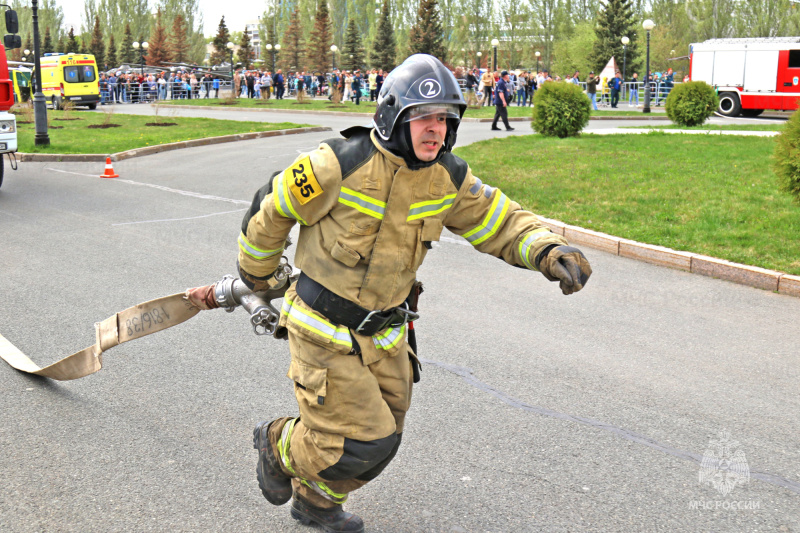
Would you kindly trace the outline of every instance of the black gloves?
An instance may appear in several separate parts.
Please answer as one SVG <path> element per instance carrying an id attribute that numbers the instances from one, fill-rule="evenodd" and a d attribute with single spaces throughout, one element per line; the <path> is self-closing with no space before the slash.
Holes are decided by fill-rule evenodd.
<path id="1" fill-rule="evenodd" d="M 560 288 L 565 296 L 581 290 L 588 280 L 592 273 L 592 269 L 583 253 L 576 247 L 560 245 L 551 245 L 543 250 L 536 259 L 536 266 L 549 281 L 560 281 Z"/>

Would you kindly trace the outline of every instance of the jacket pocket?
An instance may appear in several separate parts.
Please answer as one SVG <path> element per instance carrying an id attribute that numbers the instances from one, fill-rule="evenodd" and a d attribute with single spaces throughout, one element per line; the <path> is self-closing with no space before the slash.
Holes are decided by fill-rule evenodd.
<path id="1" fill-rule="evenodd" d="M 354 267 L 361 259 L 360 254 L 352 248 L 336 240 L 331 250 L 331 256 L 338 261 L 350 267 Z"/>
<path id="2" fill-rule="evenodd" d="M 415 245 L 415 250 L 409 268 L 411 272 L 416 272 L 424 259 L 427 250 L 432 247 L 431 243 L 434 241 L 439 241 L 443 228 L 443 224 L 441 220 L 434 218 L 423 218 L 422 225 L 417 228 L 417 237 Z"/>
<path id="3" fill-rule="evenodd" d="M 305 392 L 302 395 L 312 404 L 324 405 L 325 399 L 327 395 L 327 369 L 313 366 L 294 359 L 291 362 L 287 376 L 295 382 L 296 386 Z"/>
<path id="4" fill-rule="evenodd" d="M 380 226 L 380 221 L 374 220 L 360 222 L 355 220 L 351 222 L 350 229 L 350 233 L 355 235 L 364 236 L 371 235 L 377 232 Z"/>

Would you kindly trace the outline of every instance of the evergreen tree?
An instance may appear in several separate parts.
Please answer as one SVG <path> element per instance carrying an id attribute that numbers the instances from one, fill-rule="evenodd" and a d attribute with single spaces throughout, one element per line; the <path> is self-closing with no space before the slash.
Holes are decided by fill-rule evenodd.
<path id="1" fill-rule="evenodd" d="M 370 55 L 370 62 L 373 67 L 382 69 L 387 72 L 391 71 L 396 65 L 396 51 L 395 36 L 391 20 L 389 0 L 384 0 L 381 14 L 379 18 L 376 37 Z"/>
<path id="2" fill-rule="evenodd" d="M 106 60 L 108 65 L 112 68 L 118 67 L 117 53 L 114 34 L 112 33 L 109 38 L 108 46 L 106 56 Z"/>
<path id="3" fill-rule="evenodd" d="M 23 42 L 22 50 L 27 50 L 31 51 L 31 55 L 32 55 L 34 50 L 32 38 L 30 33 L 27 33 L 25 38 Z"/>
<path id="4" fill-rule="evenodd" d="M 315 71 L 326 72 L 327 68 L 332 65 L 331 60 L 332 28 L 327 5 L 327 0 L 318 0 L 317 8 L 314 27 L 310 37 L 308 57 L 308 65 Z"/>
<path id="5" fill-rule="evenodd" d="M 52 37 L 50 32 L 50 28 L 49 26 L 45 28 L 43 47 L 41 51 L 43 54 L 46 53 L 54 52 L 53 47 L 53 42 Z"/>
<path id="6" fill-rule="evenodd" d="M 352 71 L 364 67 L 364 51 L 360 39 L 355 19 L 351 18 L 348 23 L 345 38 L 345 42 L 341 56 L 342 60 L 341 62 L 345 69 Z M 374 67 L 381 68 L 377 63 L 373 62 Z"/>
<path id="7" fill-rule="evenodd" d="M 279 64 L 287 69 L 294 70 L 301 70 L 305 56 L 304 38 L 304 32 L 299 15 L 299 8 L 296 6 L 292 13 L 289 23 L 284 34 L 282 48 L 280 52 L 280 59 Z"/>
<path id="8" fill-rule="evenodd" d="M 634 15 L 632 0 L 607 0 L 605 7 L 600 10 L 596 22 L 595 31 L 597 38 L 590 58 L 590 63 L 596 72 L 601 72 L 612 55 L 622 71 L 623 53 L 623 45 L 620 39 L 625 35 L 631 40 L 624 51 L 627 59 L 627 72 L 639 71 L 638 25 Z M 646 77 L 642 75 L 640 79 Z"/>
<path id="9" fill-rule="evenodd" d="M 185 21 L 183 15 L 178 13 L 173 20 L 172 30 L 169 40 L 172 60 L 176 62 L 185 62 L 189 60 L 188 54 L 191 44 L 188 39 Z"/>
<path id="10" fill-rule="evenodd" d="M 170 48 L 167 39 L 166 30 L 164 26 L 162 9 L 158 7 L 153 29 L 150 35 L 147 63 L 149 65 L 161 66 L 165 62 L 171 60 Z"/>
<path id="11" fill-rule="evenodd" d="M 441 15 L 438 8 L 438 0 L 420 0 L 418 14 L 416 24 L 412 28 L 409 35 L 409 43 L 411 53 L 421 53 L 433 55 L 443 62 L 446 62 L 446 47 L 443 41 L 443 36 L 441 19 Z"/>
<path id="12" fill-rule="evenodd" d="M 243 68 L 248 69 L 252 63 L 255 56 L 250 37 L 246 29 L 242 33 L 239 44 L 239 48 L 236 55 L 237 62 L 242 64 Z"/>
<path id="13" fill-rule="evenodd" d="M 60 53 L 65 53 L 66 51 L 67 44 L 66 37 L 66 33 L 62 33 L 59 39 L 57 47 L 58 48 L 54 51 Z"/>
<path id="14" fill-rule="evenodd" d="M 80 53 L 80 45 L 74 33 L 74 28 L 70 27 L 67 38 L 66 49 L 66 53 Z"/>
<path id="15" fill-rule="evenodd" d="M 103 35 L 100 26 L 100 21 L 98 16 L 95 16 L 95 22 L 92 34 L 91 42 L 89 48 L 89 52 L 95 57 L 96 65 L 104 70 L 106 65 L 105 60 L 105 46 L 103 40 Z"/>
<path id="16" fill-rule="evenodd" d="M 213 40 L 213 45 L 214 49 L 211 55 L 210 60 L 211 65 L 218 65 L 228 61 L 229 59 L 229 52 L 227 49 L 227 44 L 230 40 L 230 33 L 226 25 L 224 16 L 222 16 L 218 28 L 217 34 Z"/>
<path id="17" fill-rule="evenodd" d="M 122 63 L 130 65 L 138 63 L 137 52 L 132 48 L 133 39 L 130 24 L 126 24 L 123 35 L 123 40 L 120 47 L 120 59 Z"/>

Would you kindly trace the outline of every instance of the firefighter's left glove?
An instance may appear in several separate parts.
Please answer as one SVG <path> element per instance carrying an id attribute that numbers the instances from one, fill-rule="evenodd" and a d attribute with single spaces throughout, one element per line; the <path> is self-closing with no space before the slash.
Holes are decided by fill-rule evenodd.
<path id="1" fill-rule="evenodd" d="M 582 252 L 575 247 L 562 245 L 547 248 L 538 256 L 536 261 L 537 267 L 549 281 L 560 281 L 560 287 L 564 295 L 568 295 L 578 291 L 584 287 L 592 273 L 591 266 Z"/>
<path id="2" fill-rule="evenodd" d="M 243 270 L 237 261 L 237 266 L 240 279 L 251 291 L 259 293 L 269 290 L 271 288 L 270 281 L 271 279 L 273 286 L 275 282 L 272 274 L 264 277 L 257 277 L 250 274 Z"/>

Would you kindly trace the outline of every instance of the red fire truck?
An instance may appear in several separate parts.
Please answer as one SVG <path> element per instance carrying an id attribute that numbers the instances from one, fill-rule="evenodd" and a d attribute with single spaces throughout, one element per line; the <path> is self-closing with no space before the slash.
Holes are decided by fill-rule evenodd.
<path id="1" fill-rule="evenodd" d="M 749 38 L 713 39 L 690 45 L 690 77 L 692 81 L 704 81 L 717 89 L 720 102 L 718 112 L 722 115 L 733 117 L 740 115 L 753 117 L 759 115 L 765 110 L 796 110 L 800 105 L 800 37 L 777 37 L 773 38 Z"/>
<path id="2" fill-rule="evenodd" d="M 0 186 L 2 185 L 4 174 L 4 166 L 3 155 L 8 154 L 11 159 L 13 153 L 17 151 L 17 142 L 16 119 L 15 115 L 8 112 L 14 104 L 14 96 L 13 85 L 9 75 L 9 71 L 6 58 L 5 48 L 0 44 Z M 12 163 L 12 168 L 16 169 L 16 159 Z"/>

